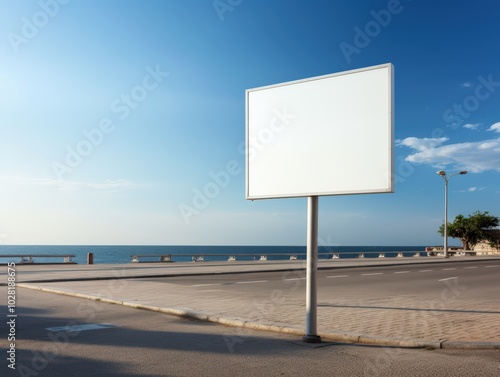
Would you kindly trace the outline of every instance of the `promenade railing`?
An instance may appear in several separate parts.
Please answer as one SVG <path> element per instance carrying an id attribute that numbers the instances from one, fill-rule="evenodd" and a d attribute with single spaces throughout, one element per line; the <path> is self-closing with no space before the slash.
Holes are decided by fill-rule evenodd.
<path id="1" fill-rule="evenodd" d="M 200 254 L 177 254 L 173 253 L 167 254 L 135 254 L 131 256 L 131 262 L 135 263 L 144 262 L 185 262 L 189 261 L 196 262 L 223 261 L 233 262 L 236 261 L 261 261 L 306 260 L 306 253 L 293 253 L 255 253 L 233 254 L 229 253 L 221 254 L 206 253 Z M 441 256 L 440 251 L 346 251 L 344 252 L 322 252 L 318 253 L 318 260 L 330 260 L 360 258 L 393 258 L 416 257 L 432 257 Z M 475 255 L 474 251 L 466 253 L 458 251 L 453 254 L 460 255 Z"/>
<path id="2" fill-rule="evenodd" d="M 73 258 L 75 258 L 75 254 L 0 254 L 0 264 L 4 264 L 9 263 L 6 261 L 11 261 L 17 264 L 42 264 L 60 263 L 52 260 L 54 259 L 62 259 L 62 263 L 69 264 L 74 264 Z"/>

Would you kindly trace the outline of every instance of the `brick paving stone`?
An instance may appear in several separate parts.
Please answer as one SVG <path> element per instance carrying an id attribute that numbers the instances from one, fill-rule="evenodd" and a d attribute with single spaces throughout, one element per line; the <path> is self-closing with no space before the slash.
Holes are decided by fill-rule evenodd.
<path id="1" fill-rule="evenodd" d="M 453 309 L 457 311 L 447 312 L 430 310 L 425 300 L 417 300 L 413 297 L 408 298 L 398 297 L 366 300 L 338 300 L 336 304 L 324 301 L 318 303 L 318 332 L 349 332 L 366 334 L 372 336 L 400 338 L 443 339 L 455 341 L 480 342 L 500 342 L 500 304 L 495 308 L 491 301 L 485 308 L 481 305 L 481 311 L 474 310 L 472 304 L 464 305 L 464 309 L 459 301 L 449 304 L 448 310 Z M 203 290 L 171 284 L 163 284 L 160 292 L 155 282 L 147 281 L 127 280 L 126 289 L 117 290 L 110 295 L 105 293 L 101 283 L 93 281 L 88 282 L 40 283 L 36 285 L 57 290 L 111 298 L 116 300 L 132 302 L 163 307 L 184 308 L 213 313 L 232 318 L 239 318 L 261 322 L 277 322 L 299 327 L 305 324 L 305 309 L 302 294 L 292 298 L 290 293 L 282 304 L 274 304 L 267 296 L 251 295 L 226 297 L 224 292 L 214 289 Z"/>

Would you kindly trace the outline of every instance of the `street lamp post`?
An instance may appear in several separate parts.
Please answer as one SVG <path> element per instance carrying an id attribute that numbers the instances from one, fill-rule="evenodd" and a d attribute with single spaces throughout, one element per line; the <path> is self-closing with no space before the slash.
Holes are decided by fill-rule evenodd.
<path id="1" fill-rule="evenodd" d="M 448 218 L 448 183 L 451 178 L 456 175 L 463 175 L 467 174 L 467 171 L 461 171 L 458 173 L 453 174 L 448 177 L 446 176 L 446 172 L 442 170 L 441 170 L 436 173 L 442 177 L 445 183 L 445 207 L 444 230 L 444 257 L 448 259 L 448 234 L 447 230 Z"/>

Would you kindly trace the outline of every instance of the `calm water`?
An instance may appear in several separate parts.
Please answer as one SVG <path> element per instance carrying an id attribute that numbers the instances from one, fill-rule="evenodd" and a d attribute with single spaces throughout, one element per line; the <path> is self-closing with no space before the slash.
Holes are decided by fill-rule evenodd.
<path id="1" fill-rule="evenodd" d="M 288 254 L 297 254 L 298 259 L 305 259 L 306 247 L 302 246 L 83 246 L 76 246 L 72 245 L 64 246 L 59 245 L 53 246 L 48 245 L 42 246 L 0 245 L 0 263 L 5 263 L 9 260 L 1 255 L 11 254 L 75 254 L 74 261 L 80 264 L 86 264 L 88 253 L 94 253 L 94 264 L 112 264 L 129 263 L 133 254 L 181 254 L 187 256 L 173 257 L 173 261 L 190 261 L 193 254 L 221 254 L 225 256 L 205 257 L 205 261 L 220 261 L 227 260 L 228 255 L 256 254 L 256 259 L 261 254 L 282 254 L 284 255 L 268 256 L 269 260 L 289 259 Z M 356 257 L 357 253 L 364 252 L 386 252 L 386 256 L 394 256 L 399 252 L 425 251 L 425 246 L 329 246 L 327 247 L 319 247 L 319 253 L 330 253 L 329 258 L 334 253 L 343 253 L 350 252 L 354 253 L 341 257 Z M 36 262 L 62 262 L 62 259 L 49 259 L 37 258 Z M 236 258 L 240 260 L 253 260 L 253 256 Z M 368 254 L 364 257 L 377 257 L 377 254 Z M 327 255 L 320 255 L 320 258 L 327 258 Z"/>

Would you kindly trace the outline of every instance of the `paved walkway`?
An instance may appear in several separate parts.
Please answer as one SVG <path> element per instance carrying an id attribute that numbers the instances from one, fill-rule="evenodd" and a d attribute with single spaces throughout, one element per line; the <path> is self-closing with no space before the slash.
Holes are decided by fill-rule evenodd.
<path id="1" fill-rule="evenodd" d="M 157 280 L 153 277 L 269 271 L 287 271 L 287 282 L 304 278 L 304 261 L 268 261 L 264 262 L 216 262 L 159 264 L 95 265 L 57 265 L 17 266 L 17 282 L 20 287 L 36 289 L 90 299 L 94 299 L 242 327 L 241 339 L 235 338 L 234 342 L 243 341 L 246 328 L 276 331 L 304 335 L 305 303 L 304 284 L 299 288 L 291 283 L 278 286 L 270 292 L 261 293 L 246 289 L 244 293 L 237 289 L 230 295 L 216 287 L 169 283 L 167 279 Z M 491 348 L 500 349 L 500 302 L 497 296 L 476 298 L 464 295 L 446 301 L 446 311 L 439 310 L 445 298 L 440 300 L 415 294 L 395 297 L 369 297 L 331 300 L 327 297 L 318 296 L 318 331 L 321 338 L 344 342 L 410 347 L 455 348 Z M 340 260 L 319 262 L 319 269 L 360 266 L 400 265 L 420 263 L 434 265 L 438 263 L 454 264 L 466 260 L 493 260 L 498 264 L 500 257 L 457 257 L 446 259 L 424 258 L 394 258 L 382 260 Z"/>

